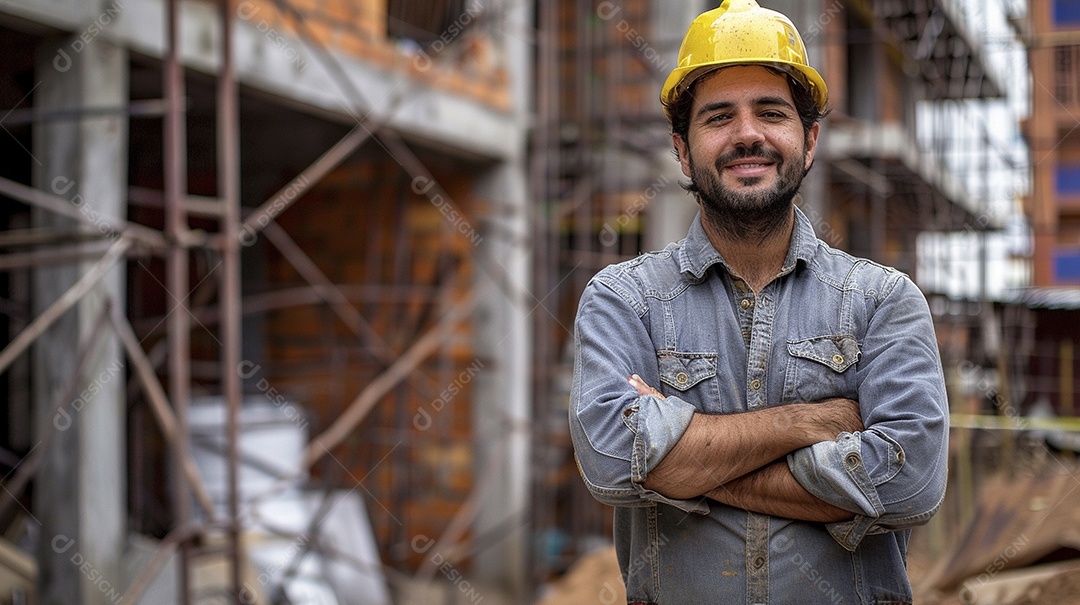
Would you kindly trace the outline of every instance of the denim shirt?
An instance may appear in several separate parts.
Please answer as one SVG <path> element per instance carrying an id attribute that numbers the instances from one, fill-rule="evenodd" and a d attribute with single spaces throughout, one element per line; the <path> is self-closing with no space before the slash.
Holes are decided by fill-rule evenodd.
<path id="1" fill-rule="evenodd" d="M 946 480 L 947 400 L 933 324 L 924 296 L 905 274 L 829 247 L 816 237 L 807 218 L 796 208 L 796 223 L 782 273 L 757 294 L 732 273 L 707 237 L 697 216 L 685 240 L 604 269 L 591 280 L 582 296 L 575 325 L 575 366 L 570 408 L 570 427 L 581 476 L 596 499 L 615 507 L 614 535 L 629 603 L 911 603 L 912 595 L 906 572 L 906 549 L 911 527 L 927 522 L 942 503 Z M 759 514 L 704 498 L 674 501 L 641 485 L 679 439 L 695 413 L 730 414 L 798 402 L 813 402 L 834 397 L 858 400 L 865 429 L 791 452 L 786 460 L 796 480 L 818 498 L 855 514 L 854 520 L 826 525 Z M 626 380 L 634 372 L 667 397 L 639 396 Z"/>

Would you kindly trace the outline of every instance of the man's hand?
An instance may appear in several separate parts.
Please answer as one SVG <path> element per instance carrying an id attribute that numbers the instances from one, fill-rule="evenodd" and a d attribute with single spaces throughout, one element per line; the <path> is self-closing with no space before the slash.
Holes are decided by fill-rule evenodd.
<path id="1" fill-rule="evenodd" d="M 858 402 L 843 398 L 834 398 L 815 402 L 804 420 L 806 424 L 804 430 L 817 437 L 816 441 L 828 441 L 835 440 L 838 434 L 845 432 L 856 432 L 864 429 Z"/>
<path id="2" fill-rule="evenodd" d="M 644 382 L 639 375 L 635 373 L 629 377 L 628 382 L 633 386 L 640 396 L 645 396 L 652 395 L 662 400 L 666 398 L 661 393 L 651 386 Z"/>
<path id="3" fill-rule="evenodd" d="M 809 493 L 793 476 L 785 460 L 781 459 L 758 470 L 728 482 L 709 492 L 707 496 L 724 504 L 759 513 L 799 520 L 826 523 L 851 520 L 855 513 L 841 509 L 826 502 Z"/>

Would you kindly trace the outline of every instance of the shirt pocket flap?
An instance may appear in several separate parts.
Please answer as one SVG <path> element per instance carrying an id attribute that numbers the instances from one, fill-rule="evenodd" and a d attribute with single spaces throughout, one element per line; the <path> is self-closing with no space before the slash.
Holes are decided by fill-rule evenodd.
<path id="1" fill-rule="evenodd" d="M 686 391 L 704 380 L 715 377 L 717 372 L 717 354 L 713 353 L 658 353 L 660 376 L 662 382 L 679 391 Z"/>
<path id="2" fill-rule="evenodd" d="M 787 342 L 789 355 L 806 359 L 820 363 L 839 373 L 843 372 L 856 363 L 859 359 L 860 349 L 857 341 L 852 335 L 827 335 Z"/>

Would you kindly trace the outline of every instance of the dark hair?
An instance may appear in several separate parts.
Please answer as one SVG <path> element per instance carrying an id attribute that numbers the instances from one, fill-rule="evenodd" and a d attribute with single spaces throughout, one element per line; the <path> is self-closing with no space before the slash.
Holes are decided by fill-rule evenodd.
<path id="1" fill-rule="evenodd" d="M 785 71 L 766 65 L 762 66 L 785 77 L 804 131 L 804 138 L 808 137 L 810 131 L 814 124 L 821 121 L 831 111 L 828 107 L 819 110 L 814 96 L 809 89 Z M 689 87 L 676 97 L 673 102 L 663 104 L 668 115 L 672 133 L 687 141 L 696 86 L 705 78 L 699 77 L 691 83 Z"/>

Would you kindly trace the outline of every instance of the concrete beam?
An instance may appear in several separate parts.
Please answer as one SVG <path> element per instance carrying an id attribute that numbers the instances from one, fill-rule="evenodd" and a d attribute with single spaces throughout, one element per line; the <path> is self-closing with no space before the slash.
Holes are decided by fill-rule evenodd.
<path id="1" fill-rule="evenodd" d="M 524 134 L 509 113 L 493 109 L 473 99 L 430 86 L 405 76 L 403 71 L 386 70 L 346 55 L 336 55 L 348 78 L 366 95 L 366 103 L 358 109 L 357 101 L 339 85 L 334 74 L 319 57 L 317 47 L 284 33 L 269 30 L 253 3 L 240 2 L 234 35 L 236 75 L 240 83 L 331 114 L 344 123 L 357 122 L 369 111 L 388 116 L 388 125 L 413 139 L 428 140 L 432 143 L 491 159 L 502 159 L 512 156 L 523 143 Z M 63 0 L 46 6 L 39 0 L 3 0 L 0 11 L 75 33 L 74 37 L 56 50 L 70 55 L 99 38 L 132 51 L 159 58 L 164 56 L 164 2 L 157 0 L 114 0 L 102 4 Z M 220 36 L 215 5 L 203 2 L 182 2 L 181 7 L 181 59 L 188 68 L 215 74 L 220 64 Z M 411 64 L 415 57 L 401 52 L 401 65 Z M 505 35 L 507 46 L 520 36 Z M 400 103 L 391 102 L 400 95 Z"/>

